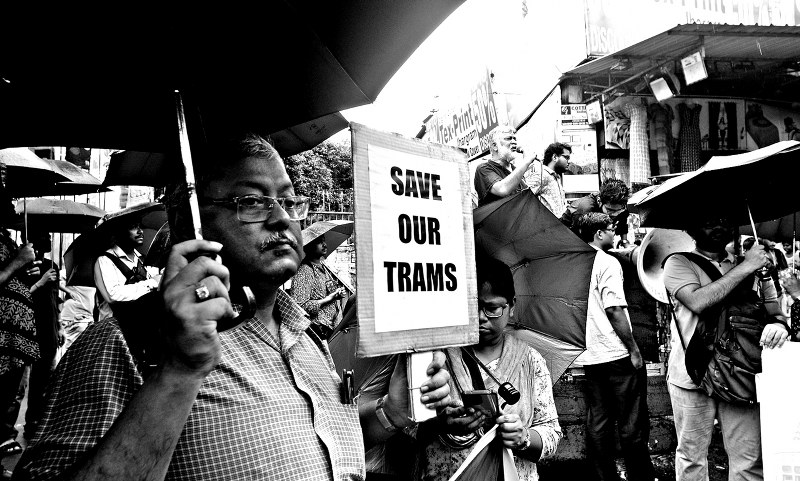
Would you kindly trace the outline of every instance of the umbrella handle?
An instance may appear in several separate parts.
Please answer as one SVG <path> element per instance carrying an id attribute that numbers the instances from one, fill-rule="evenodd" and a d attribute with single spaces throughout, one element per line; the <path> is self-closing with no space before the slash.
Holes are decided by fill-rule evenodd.
<path id="1" fill-rule="evenodd" d="M 756 228 L 751 211 L 749 205 L 749 203 L 747 203 L 747 208 L 750 222 L 753 233 L 755 243 L 759 243 L 758 234 L 757 236 Z"/>
<path id="2" fill-rule="evenodd" d="M 187 128 L 183 101 L 181 91 L 175 90 L 176 111 L 178 128 L 180 157 L 184 168 L 190 214 L 194 239 L 203 239 L 200 219 L 199 204 L 196 189 L 196 183 Z M 221 320 L 216 327 L 219 332 L 229 329 L 254 316 L 256 309 L 256 302 L 252 290 L 246 286 L 239 288 L 233 287 L 229 294 L 234 308 L 235 315 L 232 319 Z M 217 261 L 221 263 L 221 257 L 213 256 Z"/>

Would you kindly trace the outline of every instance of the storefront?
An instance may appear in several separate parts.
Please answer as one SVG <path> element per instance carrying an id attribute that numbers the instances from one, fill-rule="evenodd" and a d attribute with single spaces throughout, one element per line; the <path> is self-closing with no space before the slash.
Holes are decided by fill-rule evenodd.
<path id="1" fill-rule="evenodd" d="M 590 120 L 596 132 L 599 178 L 618 177 L 633 185 L 648 184 L 650 177 L 693 170 L 704 164 L 710 157 L 757 149 L 789 138 L 796 129 L 795 120 L 800 121 L 800 94 L 797 87 L 800 80 L 800 64 L 795 57 L 800 45 L 800 27 L 693 24 L 677 26 L 648 39 L 604 57 L 583 64 L 566 73 L 560 81 L 562 109 L 588 108 L 601 114 Z"/>

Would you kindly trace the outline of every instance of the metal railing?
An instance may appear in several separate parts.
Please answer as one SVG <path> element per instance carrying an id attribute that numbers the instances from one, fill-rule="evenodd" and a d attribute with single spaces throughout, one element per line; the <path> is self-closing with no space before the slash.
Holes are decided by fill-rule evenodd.
<path id="1" fill-rule="evenodd" d="M 317 221 L 339 220 L 354 220 L 354 216 L 353 212 L 320 211 L 310 211 L 306 219 L 302 223 L 302 228 L 305 228 Z"/>

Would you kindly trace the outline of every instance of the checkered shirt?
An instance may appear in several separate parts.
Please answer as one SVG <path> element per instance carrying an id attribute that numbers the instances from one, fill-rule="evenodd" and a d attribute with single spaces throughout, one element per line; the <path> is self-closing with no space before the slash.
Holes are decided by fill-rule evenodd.
<path id="1" fill-rule="evenodd" d="M 254 319 L 221 334 L 222 356 L 220 363 L 204 382 L 185 425 L 168 470 L 166 480 L 257 479 L 338 480 L 363 480 L 365 475 L 363 442 L 356 405 L 341 405 L 338 391 L 339 381 L 326 344 L 316 342 L 306 333 L 309 323 L 302 310 L 283 292 L 279 291 L 276 306 L 280 320 L 280 340 L 273 337 L 264 324 Z M 41 427 L 17 469 L 34 480 L 53 480 L 75 463 L 100 440 L 143 383 L 117 323 L 113 318 L 89 328 L 73 345 L 59 365 Z"/>

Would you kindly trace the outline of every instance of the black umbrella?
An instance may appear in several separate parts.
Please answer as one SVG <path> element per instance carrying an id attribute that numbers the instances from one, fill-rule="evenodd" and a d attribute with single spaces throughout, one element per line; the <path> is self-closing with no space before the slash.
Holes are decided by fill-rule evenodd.
<path id="1" fill-rule="evenodd" d="M 4 106 L 0 124 L 0 146 L 71 145 L 169 153 L 176 152 L 174 90 L 184 92 L 188 116 L 201 113 L 205 136 L 245 129 L 265 136 L 328 114 L 374 101 L 382 88 L 424 40 L 464 0 L 399 1 L 393 0 L 342 0 L 319 2 L 300 0 L 258 2 L 239 8 L 228 4 L 186 9 L 169 3 L 149 12 L 145 7 L 126 10 L 124 16 L 112 10 L 75 6 L 59 11 L 37 8 L 29 14 L 43 33 L 33 36 L 26 22 L 6 22 L 0 33 L 4 61 L 0 64 L 0 105 Z M 5 4 L 0 10 L 4 18 L 27 18 Z M 59 75 L 41 74 L 42 64 Z"/>
<path id="2" fill-rule="evenodd" d="M 596 250 L 578 238 L 547 209 L 530 190 L 522 192 L 476 209 L 473 214 L 475 229 L 476 248 L 507 264 L 513 272 L 517 301 L 515 309 L 519 330 L 515 334 L 536 348 L 545 358 L 554 383 L 574 359 L 584 350 L 590 276 Z"/>
<path id="3" fill-rule="evenodd" d="M 783 141 L 754 151 L 728 156 L 715 156 L 702 168 L 668 180 L 654 189 L 635 205 L 628 207 L 641 216 L 641 226 L 683 229 L 710 216 L 725 217 L 735 225 L 745 225 L 774 219 L 800 210 L 800 198 L 797 194 L 797 179 L 800 174 L 800 141 Z"/>
<path id="4" fill-rule="evenodd" d="M 111 155 L 109 165 L 103 183 L 105 185 L 129 185 L 164 186 L 170 178 L 174 178 L 181 162 L 173 154 L 133 151 L 119 151 Z M 271 140 L 280 154 L 284 157 L 296 154 L 313 148 L 336 133 L 347 127 L 349 122 L 338 112 L 305 123 L 288 128 L 270 135 Z"/>
<path id="5" fill-rule="evenodd" d="M 40 158 L 29 149 L 25 148 L 9 148 L 0 150 L 0 163 L 4 166 L 6 174 L 4 181 L 4 186 L 9 195 L 16 198 L 40 196 L 43 191 L 56 183 L 70 180 L 67 176 L 55 170 L 54 166 L 44 159 Z"/>
<path id="6" fill-rule="evenodd" d="M 130 219 L 139 221 L 142 227 L 144 239 L 144 244 L 136 249 L 146 259 L 150 248 L 163 226 L 167 223 L 167 215 L 163 204 L 151 202 L 133 206 L 119 211 L 107 214 L 101 218 L 95 229 L 85 233 L 74 240 L 65 253 L 64 258 L 66 273 L 67 285 L 73 285 L 94 286 L 93 265 L 98 256 L 112 245 L 111 235 L 115 226 Z"/>
<path id="7" fill-rule="evenodd" d="M 89 204 L 75 202 L 68 200 L 63 200 L 36 198 L 25 201 L 17 201 L 16 212 L 20 214 L 27 208 L 28 226 L 40 231 L 70 233 L 79 233 L 93 229 L 97 222 L 107 213 L 103 210 Z M 20 223 L 11 227 L 19 230 L 23 230 L 21 217 Z"/>

